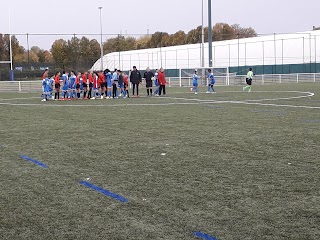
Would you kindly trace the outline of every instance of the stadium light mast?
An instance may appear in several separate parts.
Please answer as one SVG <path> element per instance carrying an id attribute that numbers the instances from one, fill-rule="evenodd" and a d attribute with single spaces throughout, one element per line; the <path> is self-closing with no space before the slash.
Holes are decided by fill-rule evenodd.
<path id="1" fill-rule="evenodd" d="M 204 0 L 202 0 L 202 43 L 201 47 L 202 53 L 201 66 L 204 67 L 204 60 L 205 62 L 204 55 Z"/>
<path id="2" fill-rule="evenodd" d="M 208 40 L 209 56 L 209 67 L 212 67 L 213 66 L 212 53 L 212 14 L 211 7 L 212 3 L 211 5 L 211 0 L 208 0 Z"/>
<path id="3" fill-rule="evenodd" d="M 104 70 L 103 61 L 103 37 L 102 22 L 102 7 L 98 7 L 98 8 L 100 11 L 100 23 L 101 37 L 100 41 L 101 55 L 101 68 L 102 72 Z"/>

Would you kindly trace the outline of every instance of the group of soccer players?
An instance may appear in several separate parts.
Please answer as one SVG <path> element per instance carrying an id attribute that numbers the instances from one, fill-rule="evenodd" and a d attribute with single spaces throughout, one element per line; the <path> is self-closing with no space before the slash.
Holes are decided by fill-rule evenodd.
<path id="1" fill-rule="evenodd" d="M 71 71 L 70 73 L 63 71 L 62 73 L 58 72 L 49 79 L 49 69 L 46 69 L 42 77 L 43 97 L 42 101 L 46 101 L 50 99 L 55 100 L 77 100 L 81 98 L 85 100 L 90 99 L 109 99 L 113 98 L 115 99 L 121 97 L 125 98 L 129 97 L 129 93 L 128 89 L 129 85 L 129 79 L 128 75 L 120 70 L 115 69 L 113 73 L 108 69 L 97 72 L 93 71 L 83 72 L 79 72 Z M 144 79 L 146 82 L 147 93 L 149 97 L 153 95 L 158 96 L 162 94 L 166 95 L 165 88 L 166 83 L 163 67 L 153 73 L 148 67 L 144 75 Z M 139 97 L 139 86 L 142 82 L 142 77 L 139 71 L 138 71 L 134 65 L 130 75 L 130 81 L 133 87 L 133 97 Z M 152 89 L 153 87 L 153 81 L 157 89 L 153 93 Z M 53 90 L 55 89 L 54 97 L 53 94 Z M 137 94 L 135 96 L 135 88 Z"/>
<path id="2" fill-rule="evenodd" d="M 79 100 L 83 92 L 82 100 L 104 98 L 108 99 L 121 97 L 125 98 L 129 97 L 129 93 L 128 89 L 129 85 L 129 78 L 126 73 L 116 69 L 113 73 L 108 69 L 98 72 L 91 71 L 87 72 L 77 72 L 72 71 L 68 73 L 64 71 L 62 73 L 58 72 L 49 79 L 48 75 L 49 70 L 47 68 L 44 74 L 42 83 L 43 87 L 43 97 L 42 101 L 47 101 L 47 99 L 60 100 Z M 146 82 L 147 93 L 148 97 L 153 95 L 153 81 L 156 88 L 154 92 L 155 97 L 161 95 L 162 90 L 164 95 L 166 94 L 165 88 L 166 82 L 163 70 L 162 68 L 154 73 L 148 68 L 144 74 L 144 78 Z M 143 80 L 140 73 L 134 66 L 130 76 L 130 81 L 133 86 L 133 96 L 135 96 L 135 88 L 137 91 L 137 97 L 139 97 L 139 86 Z M 211 69 L 208 69 L 208 88 L 206 93 L 216 93 L 214 88 L 215 78 Z M 247 90 L 251 93 L 252 78 L 254 74 L 250 67 L 246 80 L 248 86 L 243 88 L 243 91 Z M 197 70 L 195 70 L 193 77 L 193 88 L 190 89 L 196 94 L 198 94 L 198 79 Z M 53 83 L 55 90 L 55 94 L 53 97 Z M 60 91 L 62 95 L 60 99 Z"/>
<path id="3" fill-rule="evenodd" d="M 86 100 L 89 99 L 104 98 L 108 99 L 121 97 L 125 98 L 129 96 L 128 87 L 129 83 L 127 74 L 119 70 L 115 69 L 113 74 L 108 68 L 104 71 L 96 72 L 92 71 L 86 72 L 79 72 L 71 71 L 70 73 L 63 71 L 62 74 L 60 72 L 56 72 L 56 74 L 50 78 L 48 76 L 48 68 L 43 75 L 42 85 L 43 87 L 43 97 L 42 101 L 47 101 L 48 99 L 59 100 L 77 100 L 81 98 Z M 53 85 L 54 83 L 55 93 L 53 97 Z M 83 93 L 82 98 L 81 93 Z"/>

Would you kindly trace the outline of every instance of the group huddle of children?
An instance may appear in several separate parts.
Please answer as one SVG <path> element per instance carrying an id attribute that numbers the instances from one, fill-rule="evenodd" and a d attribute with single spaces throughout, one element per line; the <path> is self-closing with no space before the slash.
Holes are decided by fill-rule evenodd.
<path id="1" fill-rule="evenodd" d="M 123 98 L 129 97 L 128 87 L 129 83 L 127 74 L 119 70 L 115 69 L 113 75 L 110 70 L 106 69 L 105 71 L 95 72 L 91 71 L 87 72 L 80 72 L 76 73 L 72 71 L 68 73 L 64 71 L 62 73 L 58 72 L 50 78 L 48 76 L 48 68 L 43 75 L 42 85 L 43 87 L 43 97 L 42 101 L 47 101 L 48 99 L 57 100 L 79 100 L 83 92 L 82 98 L 83 100 L 100 98 L 103 99 L 105 94 L 106 99 L 117 98 L 123 96 Z M 55 89 L 55 93 L 53 97 L 53 84 Z"/>

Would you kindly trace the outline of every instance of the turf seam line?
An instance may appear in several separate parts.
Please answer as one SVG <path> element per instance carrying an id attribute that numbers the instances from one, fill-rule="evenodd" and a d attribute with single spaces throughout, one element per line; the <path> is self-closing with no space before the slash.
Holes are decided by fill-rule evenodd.
<path id="1" fill-rule="evenodd" d="M 36 160 L 24 155 L 20 155 L 20 159 L 21 158 L 25 160 L 33 163 L 43 168 L 47 169 L 48 167 L 47 165 L 41 162 Z"/>
<path id="2" fill-rule="evenodd" d="M 128 201 L 129 200 L 125 198 L 108 190 L 104 189 L 93 184 L 89 182 L 85 181 L 80 181 L 79 183 L 82 185 L 87 187 L 93 190 L 101 193 L 112 198 L 124 203 L 127 203 Z"/>

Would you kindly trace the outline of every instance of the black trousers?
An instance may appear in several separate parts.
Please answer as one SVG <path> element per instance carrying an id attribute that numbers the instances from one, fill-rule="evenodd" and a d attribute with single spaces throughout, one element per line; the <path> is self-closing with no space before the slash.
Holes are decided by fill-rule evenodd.
<path id="1" fill-rule="evenodd" d="M 166 95 L 166 90 L 165 85 L 160 85 L 159 90 L 159 97 L 161 94 L 163 89 L 163 94 Z"/>
<path id="2" fill-rule="evenodd" d="M 113 84 L 113 98 L 117 97 L 117 84 Z"/>
<path id="3" fill-rule="evenodd" d="M 139 95 L 139 84 L 133 83 L 133 95 L 135 95 L 135 87 L 137 90 L 137 95 Z"/>

